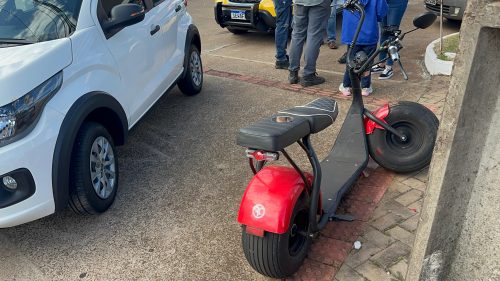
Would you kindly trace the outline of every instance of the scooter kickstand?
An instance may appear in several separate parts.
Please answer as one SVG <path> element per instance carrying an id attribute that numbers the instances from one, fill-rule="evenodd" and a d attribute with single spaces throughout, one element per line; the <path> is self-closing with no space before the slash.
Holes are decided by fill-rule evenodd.
<path id="1" fill-rule="evenodd" d="M 354 216 L 347 214 L 335 214 L 329 217 L 330 221 L 336 220 L 341 221 L 353 221 L 355 220 Z"/>

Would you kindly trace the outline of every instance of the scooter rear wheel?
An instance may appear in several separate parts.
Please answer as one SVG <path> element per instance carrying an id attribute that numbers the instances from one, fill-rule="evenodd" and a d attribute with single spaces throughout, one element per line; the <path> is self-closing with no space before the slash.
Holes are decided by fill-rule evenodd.
<path id="1" fill-rule="evenodd" d="M 425 167 L 430 163 L 434 146 L 436 140 L 439 121 L 432 111 L 420 104 L 412 102 L 401 102 L 391 108 L 389 114 L 385 119 L 387 123 L 407 137 L 407 140 L 403 141 L 393 134 L 386 130 L 376 129 L 372 134 L 368 135 L 368 144 L 371 157 L 384 168 L 401 173 L 417 171 Z"/>
<path id="2" fill-rule="evenodd" d="M 242 236 L 242 245 L 245 256 L 250 265 L 258 272 L 263 275 L 273 278 L 284 278 L 290 276 L 298 270 L 306 257 L 310 245 L 311 239 L 305 235 L 309 221 L 308 217 L 309 207 L 306 193 L 298 199 L 293 211 L 289 228 L 285 234 L 264 233 L 264 237 L 255 236 L 246 232 L 246 226 L 243 227 Z"/>

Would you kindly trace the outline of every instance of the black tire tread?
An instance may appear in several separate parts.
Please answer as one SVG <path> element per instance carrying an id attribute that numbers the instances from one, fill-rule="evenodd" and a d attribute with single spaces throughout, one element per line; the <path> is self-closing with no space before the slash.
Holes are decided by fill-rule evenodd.
<path id="1" fill-rule="evenodd" d="M 422 123 L 431 134 L 431 139 L 427 144 L 427 149 L 425 157 L 416 158 L 410 163 L 402 163 L 396 155 L 387 155 L 383 156 L 376 153 L 377 149 L 385 142 L 385 136 L 388 132 L 384 130 L 377 130 L 368 136 L 368 143 L 370 155 L 378 164 L 387 169 L 400 173 L 419 171 L 430 163 L 435 140 L 436 140 L 437 132 L 439 125 L 439 121 L 435 115 L 426 107 L 418 103 L 405 101 L 401 101 L 396 105 L 392 107 L 388 117 L 385 119 L 389 124 L 393 124 L 396 120 L 398 114 L 411 112 L 413 118 Z"/>
<path id="2" fill-rule="evenodd" d="M 284 238 L 284 235 L 289 235 L 286 233 L 281 235 L 273 233 L 266 232 L 263 238 L 246 233 L 245 226 L 243 226 L 242 233 L 242 244 L 245 256 L 250 265 L 258 272 L 266 276 L 273 278 L 284 278 L 293 274 L 291 267 L 287 269 L 280 266 L 279 250 L 280 244 Z M 305 204 L 305 196 L 302 196 L 298 199 L 303 201 L 297 204 Z M 310 243 L 310 239 L 306 246 L 306 253 Z"/>
<path id="3" fill-rule="evenodd" d="M 182 93 L 187 96 L 193 96 L 201 92 L 203 84 L 203 64 L 202 64 L 200 52 L 196 46 L 197 45 L 191 44 L 188 54 L 184 54 L 188 57 L 188 63 L 185 75 L 181 80 L 179 80 L 177 84 Z M 192 52 L 197 52 L 200 57 L 200 62 L 202 69 L 202 79 L 201 84 L 198 88 L 192 80 L 191 75 L 189 60 Z"/>
<path id="4" fill-rule="evenodd" d="M 84 147 L 92 145 L 91 141 L 87 136 L 96 130 L 100 130 L 114 148 L 113 139 L 107 131 L 101 124 L 93 122 L 84 122 L 82 125 L 76 137 L 73 149 L 70 166 L 70 183 L 69 206 L 76 214 L 85 215 L 95 215 L 103 212 L 93 207 L 86 194 L 86 190 L 84 178 L 87 178 L 84 174 L 84 166 L 88 162 L 86 153 L 84 153 Z M 114 199 L 114 194 L 111 200 L 112 202 Z M 115 173 L 118 175 L 118 168 Z M 118 189 L 116 185 L 114 189 Z"/>

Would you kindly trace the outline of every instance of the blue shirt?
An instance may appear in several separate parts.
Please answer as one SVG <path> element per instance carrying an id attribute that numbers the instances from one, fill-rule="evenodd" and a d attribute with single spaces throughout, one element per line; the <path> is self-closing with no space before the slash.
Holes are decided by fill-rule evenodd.
<path id="1" fill-rule="evenodd" d="M 377 45 L 379 38 L 378 22 L 381 22 L 386 15 L 388 10 L 388 6 L 386 0 L 360 0 L 359 2 L 365 9 L 365 19 L 357 40 L 357 45 Z M 344 9 L 343 13 L 342 32 L 342 43 L 348 45 L 352 42 L 360 16 L 359 12 L 354 12 Z"/>

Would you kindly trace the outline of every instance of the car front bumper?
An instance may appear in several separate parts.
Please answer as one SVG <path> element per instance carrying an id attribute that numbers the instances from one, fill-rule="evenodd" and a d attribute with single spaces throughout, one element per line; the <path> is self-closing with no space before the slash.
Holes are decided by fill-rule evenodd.
<path id="1" fill-rule="evenodd" d="M 457 20 L 462 20 L 464 12 L 466 5 L 466 0 L 443 0 L 443 17 L 450 19 Z M 433 12 L 439 16 L 441 7 L 440 6 L 440 0 L 425 0 L 425 5 L 426 9 Z"/>
<path id="2" fill-rule="evenodd" d="M 264 31 L 268 31 L 275 28 L 276 24 L 275 18 L 267 11 L 263 10 L 259 10 L 259 3 L 238 3 L 224 4 L 221 2 L 215 3 L 214 12 L 216 22 L 222 27 L 230 27 L 242 29 L 250 29 Z M 245 14 L 245 19 L 231 19 L 231 11 L 243 11 Z"/>
<path id="3" fill-rule="evenodd" d="M 55 208 L 52 185 L 52 162 L 54 155 L 54 149 L 61 124 L 64 116 L 57 111 L 46 106 L 34 130 L 25 137 L 15 142 L 0 148 L 0 195 L 0 228 L 10 227 L 32 221 L 54 213 Z M 19 182 L 18 189 L 12 190 L 8 190 L 3 183 L 3 177 L 7 175 L 12 175 Z M 20 170 L 22 174 L 19 176 L 15 174 Z"/>

